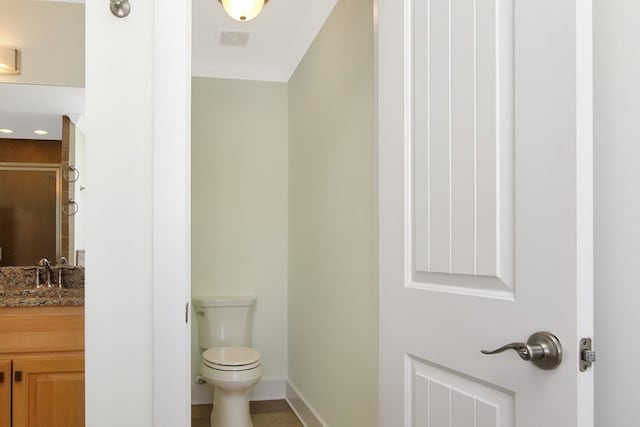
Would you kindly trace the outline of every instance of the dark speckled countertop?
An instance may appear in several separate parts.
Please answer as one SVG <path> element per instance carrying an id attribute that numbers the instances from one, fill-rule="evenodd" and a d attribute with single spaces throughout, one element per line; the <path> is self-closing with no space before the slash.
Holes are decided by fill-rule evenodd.
<path id="1" fill-rule="evenodd" d="M 0 307 L 30 307 L 53 306 L 79 306 L 84 305 L 84 267 L 77 267 L 72 270 L 64 270 L 63 275 L 63 288 L 59 289 L 56 282 L 53 287 L 49 288 L 45 284 L 36 289 L 35 270 L 27 270 L 23 267 L 0 267 Z M 54 273 L 51 281 L 57 281 L 57 268 L 54 266 Z M 44 275 L 41 271 L 41 283 L 45 281 Z"/>

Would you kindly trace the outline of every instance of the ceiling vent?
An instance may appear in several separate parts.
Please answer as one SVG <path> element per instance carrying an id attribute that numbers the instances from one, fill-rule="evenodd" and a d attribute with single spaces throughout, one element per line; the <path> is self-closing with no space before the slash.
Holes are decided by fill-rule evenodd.
<path id="1" fill-rule="evenodd" d="M 251 36 L 252 32 L 250 31 L 239 31 L 235 30 L 231 31 L 227 30 L 220 30 L 220 35 L 219 40 L 221 45 L 225 46 L 238 47 L 242 47 L 247 45 Z"/>

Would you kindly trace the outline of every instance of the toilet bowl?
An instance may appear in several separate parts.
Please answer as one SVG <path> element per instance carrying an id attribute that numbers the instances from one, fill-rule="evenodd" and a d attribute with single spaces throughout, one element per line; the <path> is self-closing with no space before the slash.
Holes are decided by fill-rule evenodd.
<path id="1" fill-rule="evenodd" d="M 261 354 L 257 351 L 249 347 L 219 347 L 206 350 L 203 354 L 200 367 L 200 372 L 208 384 L 214 387 L 214 406 L 211 417 L 211 427 L 253 427 L 250 416 L 248 397 L 249 390 L 258 382 L 262 375 Z"/>
<path id="2" fill-rule="evenodd" d="M 255 296 L 207 296 L 194 298 L 194 304 L 198 318 L 199 345 L 203 350 L 200 366 L 200 373 L 208 385 L 214 388 L 214 405 L 211 416 L 211 427 L 253 427 L 250 416 L 248 396 L 250 390 L 262 377 L 261 353 L 251 347 L 251 330 L 253 310 L 256 300 Z"/>

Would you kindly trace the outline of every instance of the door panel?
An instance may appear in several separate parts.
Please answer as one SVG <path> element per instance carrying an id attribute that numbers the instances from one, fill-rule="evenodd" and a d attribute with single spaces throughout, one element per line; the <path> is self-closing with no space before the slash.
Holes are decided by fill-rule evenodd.
<path id="1" fill-rule="evenodd" d="M 0 427 L 11 427 L 11 360 L 0 360 Z"/>
<path id="2" fill-rule="evenodd" d="M 424 361 L 407 356 L 407 369 L 411 374 L 409 378 L 409 389 L 413 389 L 411 418 L 416 426 L 440 425 L 454 427 L 494 427 L 514 425 L 514 398 L 512 394 L 430 364 Z"/>
<path id="3" fill-rule="evenodd" d="M 84 427 L 84 363 L 82 358 L 61 358 L 57 359 L 14 359 L 14 373 L 21 372 L 20 382 L 14 377 L 13 406 L 13 413 L 14 427 Z"/>
<path id="4" fill-rule="evenodd" d="M 513 228 L 514 202 L 513 115 L 513 2 L 504 1 L 497 4 L 491 1 L 424 2 L 411 0 L 412 18 L 406 31 L 412 54 L 406 96 L 410 106 L 408 110 L 411 166 L 406 172 L 411 196 L 408 207 L 412 257 L 412 286 L 419 288 L 513 298 L 514 232 Z"/>
<path id="5" fill-rule="evenodd" d="M 592 425 L 593 374 L 578 372 L 579 337 L 592 335 L 592 270 L 590 5 L 586 2 L 560 1 L 516 2 L 512 0 L 407 0 L 403 3 L 379 0 L 378 15 L 380 286 L 380 403 L 380 426 L 425 426 L 580 427 Z M 542 371 L 512 351 L 490 356 L 479 353 L 514 341 L 523 342 L 536 331 L 550 331 L 562 341 L 565 359 L 556 370 Z"/>

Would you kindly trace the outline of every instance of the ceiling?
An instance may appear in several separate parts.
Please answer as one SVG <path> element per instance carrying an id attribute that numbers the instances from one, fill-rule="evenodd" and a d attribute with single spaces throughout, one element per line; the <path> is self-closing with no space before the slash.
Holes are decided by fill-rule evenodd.
<path id="1" fill-rule="evenodd" d="M 337 0 L 269 0 L 258 17 L 248 22 L 238 22 L 227 16 L 218 0 L 192 0 L 192 76 L 206 77 L 287 82 L 291 76 L 336 4 Z M 0 138 L 31 139 L 61 139 L 61 116 L 67 113 L 75 123 L 84 110 L 84 88 L 14 84 L 0 84 L 0 99 L 9 99 L 13 102 L 0 104 L 0 129 L 7 128 L 14 130 L 12 134 L 0 134 Z M 243 46 L 226 46 L 221 43 L 221 36 L 225 33 L 232 33 L 232 40 L 239 35 L 234 33 L 246 33 L 249 41 Z M 48 130 L 48 135 L 37 135 L 32 132 L 37 129 Z M 47 0 L 63 2 L 84 3 L 84 0 Z"/>
<path id="2" fill-rule="evenodd" d="M 270 0 L 264 7 L 260 15 L 250 22 L 238 22 L 227 16 L 218 0 L 192 0 L 192 75 L 198 77 L 208 77 L 287 82 L 291 76 L 336 4 L 338 0 Z M 220 43 L 221 34 L 226 31 L 248 33 L 249 39 L 245 47 L 225 46 Z M 77 3 L 84 3 L 86 0 L 44 0 L 51 1 Z M 135 0 L 131 0 L 133 11 L 135 7 Z"/>
<path id="3" fill-rule="evenodd" d="M 62 116 L 45 114 L 0 112 L 0 129 L 10 129 L 13 133 L 10 134 L 0 133 L 0 139 L 60 140 L 62 137 Z M 38 134 L 34 133 L 35 130 L 47 132 L 46 134 Z"/>
<path id="4" fill-rule="evenodd" d="M 288 81 L 338 0 L 270 0 L 264 7 L 260 15 L 250 22 L 238 22 L 227 16 L 218 0 L 192 0 L 193 31 L 192 36 L 192 76 L 274 81 L 284 82 Z M 220 42 L 221 32 L 249 32 L 249 41 L 245 47 L 223 46 Z"/>
<path id="5" fill-rule="evenodd" d="M 67 114 L 75 123 L 84 111 L 84 88 L 17 84 L 0 84 L 0 99 L 11 100 L 11 103 L 0 103 L 0 129 L 8 128 L 15 131 L 11 134 L 0 134 L 0 138 L 57 140 L 61 139 L 62 115 Z M 38 129 L 49 131 L 47 135 L 37 135 L 32 132 Z"/>

